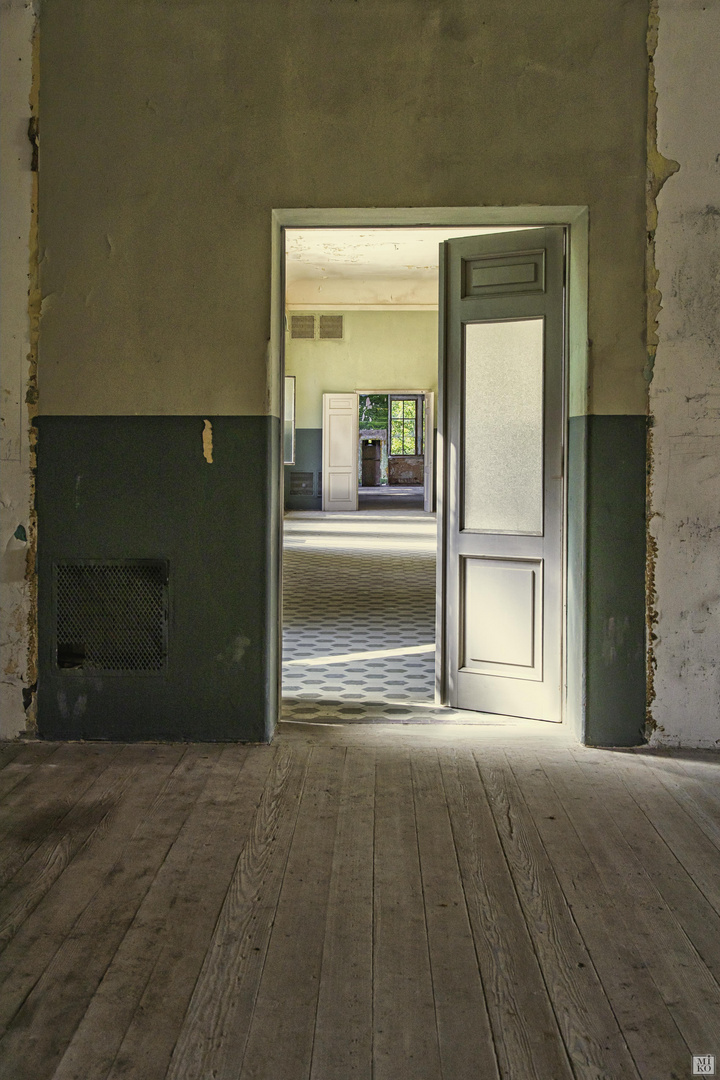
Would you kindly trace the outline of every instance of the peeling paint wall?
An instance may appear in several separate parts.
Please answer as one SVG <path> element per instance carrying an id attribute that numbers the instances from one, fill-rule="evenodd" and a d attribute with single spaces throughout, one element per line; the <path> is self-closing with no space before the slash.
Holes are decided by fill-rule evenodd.
<path id="1" fill-rule="evenodd" d="M 75 555 L 140 558 L 148 526 L 120 540 L 114 523 L 155 521 L 156 475 L 167 468 L 175 481 L 197 460 L 206 506 L 222 505 L 227 452 L 222 443 L 223 425 L 248 441 L 253 468 L 235 462 L 233 495 L 263 527 L 237 550 L 231 570 L 263 617 L 277 604 L 278 570 L 275 490 L 277 406 L 268 390 L 273 208 L 576 206 L 589 208 L 589 377 L 578 414 L 571 410 L 571 444 L 580 448 L 571 504 L 596 518 L 577 532 L 577 596 L 587 596 L 589 634 L 579 629 L 580 650 L 600 637 L 600 626 L 631 626 L 632 665 L 609 653 L 582 691 L 589 738 L 609 739 L 592 718 L 617 716 L 622 739 L 636 739 L 644 721 L 644 484 L 644 430 L 647 402 L 645 330 L 645 206 L 648 0 L 518 0 L 513 4 L 487 0 L 172 0 L 42 0 L 42 142 L 40 150 L 40 255 L 42 314 L 39 342 L 38 478 L 40 590 L 39 731 L 67 731 L 52 712 L 52 689 L 60 675 L 50 653 L 52 561 Z M 92 467 L 97 465 L 94 439 L 111 440 L 117 431 L 153 439 L 162 428 L 175 448 L 143 463 L 148 474 L 129 488 L 125 466 L 109 445 L 90 500 L 68 508 L 58 495 L 73 485 L 70 461 L 82 472 L 75 442 L 86 431 Z M 226 680 L 226 700 L 255 711 L 246 732 L 271 731 L 277 645 L 273 621 L 254 636 L 243 680 Z M 176 594 L 187 618 L 212 603 L 204 576 L 210 558 L 193 535 L 169 526 L 157 541 L 174 546 L 184 588 Z M 197 635 L 198 654 L 182 670 L 187 708 L 199 716 L 215 651 Z M 624 552 L 634 590 L 621 589 L 608 550 Z M 202 458 L 199 436 L 205 417 L 213 422 L 213 465 Z M 94 718 L 81 731 L 99 730 L 108 700 L 96 697 Z M 593 462 L 603 463 L 606 486 L 586 483 Z M 641 700 L 627 707 L 629 682 Z"/>
<path id="2" fill-rule="evenodd" d="M 651 725 L 654 744 L 706 747 L 720 746 L 720 129 L 718 103 L 720 99 L 720 3 L 715 0 L 660 0 L 658 45 L 655 62 L 658 103 L 657 137 L 659 154 L 678 161 L 680 167 L 659 192 L 655 255 L 662 306 L 658 319 L 657 344 L 650 394 L 652 425 L 652 466 L 650 490 L 650 547 L 654 577 L 651 618 Z"/>
<path id="3" fill-rule="evenodd" d="M 644 206 L 647 0 L 523 0 L 511 5 L 488 0 L 311 0 L 132 2 L 109 0 L 45 0 L 42 7 L 43 138 L 41 151 L 43 320 L 40 347 L 40 411 L 46 415 L 254 415 L 266 413 L 266 355 L 269 326 L 272 207 L 589 205 L 590 211 L 591 412 L 613 414 L 645 413 Z"/>
<path id="4" fill-rule="evenodd" d="M 10 739 L 32 726 L 32 685 L 35 681 L 31 625 L 31 587 L 26 574 L 33 571 L 34 525 L 31 515 L 31 482 L 28 400 L 31 345 L 28 305 L 30 253 L 29 248 L 35 192 L 32 168 L 33 153 L 28 133 L 30 119 L 35 19 L 32 3 L 21 0 L 4 0 L 1 7 L 2 33 L 0 48 L 2 111 L 1 146 L 3 199 L 0 240 L 2 309 L 0 319 L 1 382 L 0 501 L 2 512 L 0 531 L 0 614 L 2 629 L 0 643 L 0 738 Z"/>

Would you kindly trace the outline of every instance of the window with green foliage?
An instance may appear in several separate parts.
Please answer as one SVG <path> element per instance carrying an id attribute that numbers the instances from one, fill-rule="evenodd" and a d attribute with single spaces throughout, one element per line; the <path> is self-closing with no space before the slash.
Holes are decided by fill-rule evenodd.
<path id="1" fill-rule="evenodd" d="M 378 395 L 361 395 L 359 401 L 359 426 L 361 430 L 387 429 L 388 423 L 388 394 Z"/>
<path id="2" fill-rule="evenodd" d="M 418 398 L 393 398 L 390 403 L 389 437 L 390 445 L 389 453 L 394 456 L 411 455 L 418 455 L 422 452 L 420 446 L 421 440 L 420 436 Z"/>

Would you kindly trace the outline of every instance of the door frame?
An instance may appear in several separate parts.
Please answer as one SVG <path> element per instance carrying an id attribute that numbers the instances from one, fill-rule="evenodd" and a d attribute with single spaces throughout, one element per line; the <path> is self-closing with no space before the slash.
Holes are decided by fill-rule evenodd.
<path id="1" fill-rule="evenodd" d="M 567 350 L 565 427 L 564 609 L 565 698 L 563 716 L 572 733 L 583 742 L 585 729 L 586 621 L 586 531 L 587 509 L 586 474 L 587 444 L 569 446 L 568 425 L 570 417 L 588 415 L 588 259 L 589 215 L 588 206 L 556 206 L 383 208 L 304 208 L 272 210 L 271 324 L 268 357 L 268 413 L 278 419 L 278 445 L 272 457 L 275 475 L 272 479 L 275 498 L 269 517 L 271 557 L 275 563 L 277 587 L 270 590 L 269 677 L 277 688 L 278 715 L 281 707 L 282 566 L 284 483 L 282 435 L 285 322 L 285 229 L 296 228 L 467 227 L 469 236 L 474 228 L 553 225 L 565 227 L 567 240 L 567 284 L 566 329 Z M 435 461 L 438 532 L 438 566 L 445 566 L 444 478 L 442 365 L 439 365 L 439 389 L 436 412 L 438 434 Z M 444 603 L 438 604 L 438 640 L 444 648 Z M 436 674 L 436 695 L 442 700 L 443 684 Z M 444 581 L 441 573 L 438 579 L 439 595 L 444 596 Z M 443 353 L 443 328 L 440 324 L 440 357 Z"/>
<path id="2" fill-rule="evenodd" d="M 383 389 L 367 390 L 362 389 L 356 391 L 358 396 L 379 395 L 398 396 L 406 394 L 410 396 L 423 396 L 426 408 L 428 396 L 433 395 L 432 415 L 433 437 L 434 439 L 435 411 L 434 398 L 437 392 L 426 389 L 401 389 L 387 390 Z M 431 508 L 434 501 L 435 485 L 435 465 L 434 442 L 430 445 L 431 471 L 429 482 L 429 501 Z M 424 479 L 423 483 L 424 493 L 424 509 L 427 513 L 428 493 L 428 485 L 427 470 L 424 470 Z M 424 461 L 427 462 L 428 429 L 426 424 L 423 429 L 423 453 Z"/>

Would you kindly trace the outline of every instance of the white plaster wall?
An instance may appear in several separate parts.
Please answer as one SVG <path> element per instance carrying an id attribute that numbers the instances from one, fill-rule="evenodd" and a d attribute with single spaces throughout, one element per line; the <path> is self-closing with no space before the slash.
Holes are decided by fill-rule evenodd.
<path id="1" fill-rule="evenodd" d="M 720 748 L 720 63 L 720 0 L 660 0 L 659 44 L 655 59 L 658 96 L 658 150 L 681 165 L 659 194 L 656 256 L 663 307 L 659 321 L 659 344 L 650 393 L 650 407 L 654 422 L 654 462 L 651 497 L 651 531 L 657 543 L 656 587 L 657 601 L 655 696 L 652 711 L 657 727 L 651 740 L 656 744 Z"/>
<path id="2" fill-rule="evenodd" d="M 34 24 L 33 5 L 25 0 L 3 0 L 0 10 L 2 33 L 0 40 L 2 119 L 0 130 L 3 200 L 0 222 L 0 266 L 1 290 L 0 335 L 1 372 L 0 575 L 0 739 L 12 738 L 25 729 L 26 721 L 22 692 L 27 683 L 28 618 L 30 601 L 25 575 L 27 543 L 14 536 L 21 525 L 27 536 L 30 499 L 28 416 L 25 401 L 28 373 L 29 331 L 28 308 L 28 248 L 32 186 L 30 169 L 32 152 L 27 136 L 32 65 L 31 43 Z"/>

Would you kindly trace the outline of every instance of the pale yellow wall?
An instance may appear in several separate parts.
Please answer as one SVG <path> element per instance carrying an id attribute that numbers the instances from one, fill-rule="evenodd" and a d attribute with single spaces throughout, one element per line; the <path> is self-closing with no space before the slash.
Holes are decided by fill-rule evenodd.
<path id="1" fill-rule="evenodd" d="M 590 269 L 591 410 L 598 412 L 643 412 L 646 407 L 644 317 L 647 0 L 519 0 L 509 5 L 490 0 L 364 0 L 360 2 L 197 0 L 44 0 L 41 9 L 40 210 L 42 288 L 46 295 L 40 339 L 40 411 L 55 414 L 191 413 L 263 414 L 269 410 L 266 371 L 270 316 L 271 210 L 280 207 L 355 207 L 589 205 Z"/>
<path id="2" fill-rule="evenodd" d="M 2 517 L 0 521 L 0 619 L 3 629 L 0 645 L 0 739 L 11 739 L 24 729 L 27 719 L 22 693 L 34 679 L 28 668 L 29 618 L 31 607 L 30 583 L 26 580 L 26 557 L 31 536 L 31 507 L 33 498 L 28 419 L 29 359 L 31 347 L 28 305 L 32 185 L 31 161 L 32 149 L 27 136 L 32 76 L 32 40 L 36 21 L 32 7 L 23 0 L 5 0 L 0 9 L 0 68 L 2 105 L 0 135 L 3 198 L 0 219 L 0 352 L 2 357 L 0 395 L 0 470 Z M 17 537 L 18 528 L 25 531 L 28 541 Z"/>
<path id="3" fill-rule="evenodd" d="M 342 341 L 294 340 L 287 333 L 285 347 L 285 372 L 296 377 L 296 426 L 302 428 L 322 428 L 322 394 L 326 392 L 347 392 L 357 390 L 437 390 L 438 353 L 437 344 L 437 312 L 352 311 L 344 313 L 344 337 Z"/>

